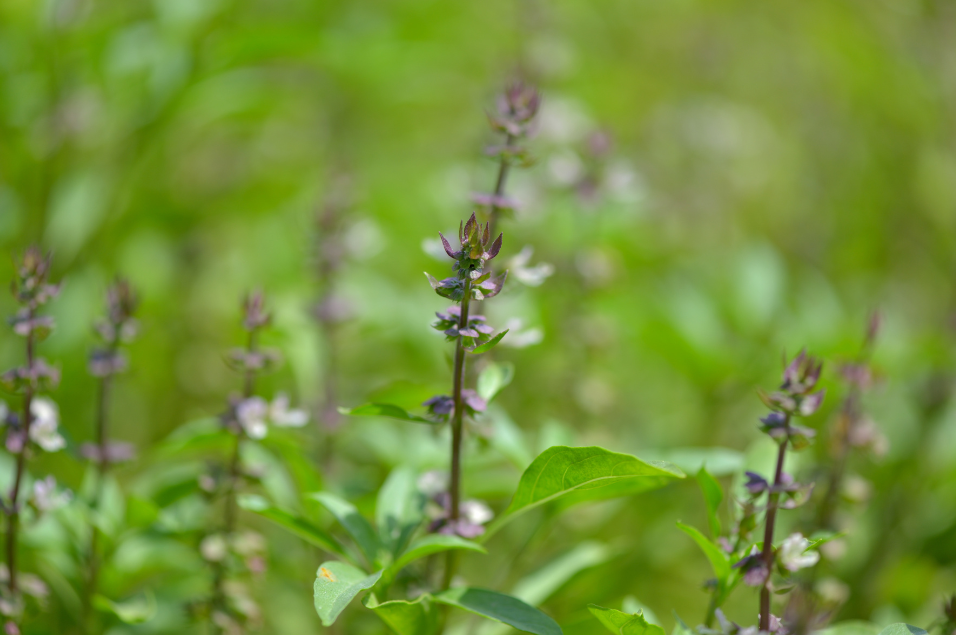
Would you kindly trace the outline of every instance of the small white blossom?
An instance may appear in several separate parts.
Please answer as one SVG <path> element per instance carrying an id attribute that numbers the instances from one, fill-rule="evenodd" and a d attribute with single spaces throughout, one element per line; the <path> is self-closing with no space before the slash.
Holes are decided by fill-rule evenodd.
<path id="1" fill-rule="evenodd" d="M 509 262 L 508 268 L 511 275 L 515 277 L 518 281 L 527 286 L 534 287 L 540 286 L 546 279 L 554 273 L 554 266 L 549 263 L 542 262 L 532 266 L 529 264 L 533 255 L 533 246 L 527 245 L 516 255 Z"/>
<path id="2" fill-rule="evenodd" d="M 494 515 L 492 511 L 488 506 L 481 502 L 476 500 L 467 500 L 462 502 L 460 510 L 463 516 L 467 521 L 476 525 L 483 525 L 492 519 Z"/>
<path id="3" fill-rule="evenodd" d="M 225 539 L 219 533 L 205 537 L 202 541 L 200 547 L 200 552 L 203 558 L 210 562 L 220 562 L 225 558 L 228 552 L 228 546 Z"/>
<path id="4" fill-rule="evenodd" d="M 308 423 L 309 417 L 308 412 L 303 409 L 295 409 L 289 407 L 289 397 L 284 393 L 278 393 L 269 408 L 269 418 L 276 426 L 285 427 L 301 427 Z"/>
<path id="5" fill-rule="evenodd" d="M 44 479 L 35 481 L 33 485 L 33 505 L 41 512 L 49 512 L 68 503 L 72 497 L 72 493 L 68 490 L 63 489 L 58 491 L 55 478 L 51 475 Z"/>
<path id="6" fill-rule="evenodd" d="M 236 408 L 236 415 L 239 423 L 248 436 L 252 439 L 261 439 L 265 437 L 267 433 L 266 419 L 269 411 L 269 406 L 267 402 L 260 397 L 251 397 L 240 402 Z"/>
<path id="7" fill-rule="evenodd" d="M 799 532 L 790 535 L 784 540 L 779 549 L 778 554 L 781 565 L 786 569 L 790 571 L 795 571 L 815 565 L 819 560 L 819 553 L 815 551 L 807 551 L 810 545 L 810 541 Z"/>
<path id="8" fill-rule="evenodd" d="M 418 489 L 426 496 L 431 497 L 441 492 L 447 491 L 448 487 L 448 474 L 441 470 L 432 470 L 421 474 L 417 481 Z"/>
<path id="9" fill-rule="evenodd" d="M 58 431 L 58 425 L 59 415 L 57 405 L 51 400 L 41 397 L 37 397 L 32 400 L 30 407 L 31 414 L 33 418 L 30 426 L 29 433 L 31 440 L 38 444 L 44 451 L 53 452 L 63 449 L 66 445 L 65 441 Z"/>

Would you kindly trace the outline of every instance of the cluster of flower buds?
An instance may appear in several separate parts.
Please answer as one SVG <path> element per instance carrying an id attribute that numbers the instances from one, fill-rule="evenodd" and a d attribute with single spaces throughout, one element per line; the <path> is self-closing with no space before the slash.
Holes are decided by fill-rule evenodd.
<path id="1" fill-rule="evenodd" d="M 243 374 L 268 372 L 281 364 L 282 358 L 277 350 L 254 347 L 236 348 L 229 350 L 225 357 L 226 364 L 232 369 Z M 263 294 L 258 291 L 245 296 L 242 303 L 242 326 L 253 337 L 261 330 L 271 324 L 272 314 L 265 309 L 265 299 Z"/>
<path id="2" fill-rule="evenodd" d="M 487 155 L 495 158 L 501 162 L 502 166 L 526 166 L 531 164 L 532 160 L 525 147 L 517 142 L 531 133 L 533 124 L 541 103 L 540 93 L 534 88 L 519 81 L 507 87 L 504 93 L 498 97 L 496 112 L 488 114 L 489 122 L 493 131 L 504 136 L 503 142 L 489 146 L 485 151 Z M 477 205 L 498 210 L 513 210 L 516 206 L 514 201 L 503 195 L 499 188 L 495 193 L 473 193 L 472 198 Z"/>
<path id="3" fill-rule="evenodd" d="M 507 271 L 493 278 L 491 270 L 485 272 L 485 265 L 499 254 L 502 244 L 501 233 L 492 243 L 490 233 L 490 224 L 481 225 L 473 212 L 467 222 L 461 224 L 459 230 L 460 249 L 454 251 L 446 238 L 439 233 L 445 253 L 455 261 L 453 268 L 455 275 L 440 281 L 426 273 L 432 287 L 438 295 L 459 303 L 465 298 L 466 287 L 475 301 L 496 296 L 501 290 L 507 276 Z"/>
<path id="4" fill-rule="evenodd" d="M 38 310 L 58 294 L 60 287 L 48 281 L 51 259 L 50 255 L 43 255 L 38 247 L 33 246 L 26 250 L 20 260 L 16 262 L 16 276 L 11 286 L 12 293 L 20 307 L 10 321 L 14 333 L 36 343 L 48 337 L 54 327 L 53 317 L 38 315 Z M 0 384 L 10 392 L 21 393 L 43 391 L 54 388 L 59 382 L 59 371 L 41 358 L 34 357 L 25 365 L 8 371 L 0 377 Z"/>
<path id="5" fill-rule="evenodd" d="M 451 396 L 445 395 L 436 395 L 421 404 L 426 407 L 431 415 L 437 419 L 441 420 L 445 420 L 454 415 L 454 400 Z M 470 389 L 462 389 L 462 399 L 465 409 L 466 414 L 472 417 L 486 410 L 487 406 L 487 402 L 474 390 Z"/>
<path id="6" fill-rule="evenodd" d="M 223 416 L 223 424 L 237 434 L 242 433 L 251 439 L 258 440 L 263 438 L 267 435 L 269 422 L 277 427 L 302 427 L 307 424 L 309 417 L 308 412 L 302 409 L 291 408 L 289 398 L 285 393 L 278 393 L 271 403 L 258 396 L 254 396 L 244 399 L 232 399 L 229 408 Z"/>
<path id="7" fill-rule="evenodd" d="M 127 366 L 126 356 L 117 349 L 121 343 L 133 341 L 138 331 L 138 323 L 134 316 L 139 303 L 138 297 L 127 280 L 119 278 L 107 289 L 107 312 L 105 318 L 97 323 L 95 329 L 104 344 L 92 351 L 88 364 L 89 371 L 93 376 L 101 378 L 112 376 L 125 370 Z"/>
<path id="8" fill-rule="evenodd" d="M 696 630 L 702 635 L 759 635 L 760 631 L 757 626 L 743 627 L 736 623 L 729 620 L 725 615 L 722 610 L 717 609 L 715 615 L 718 621 L 719 628 L 715 629 L 701 626 Z M 777 635 L 787 635 L 788 631 L 783 624 L 780 619 L 772 615 L 770 617 L 770 628 L 768 632 Z"/>
<path id="9" fill-rule="evenodd" d="M 469 314 L 467 326 L 460 327 L 461 308 L 457 305 L 453 305 L 444 312 L 436 312 L 437 319 L 431 327 L 445 334 L 448 341 L 453 341 L 462 336 L 465 347 L 470 350 L 488 341 L 495 329 L 486 323 L 485 316 L 478 314 Z"/>
<path id="10" fill-rule="evenodd" d="M 460 517 L 456 522 L 450 519 L 451 500 L 448 491 L 448 476 L 446 472 L 436 470 L 422 474 L 418 481 L 418 489 L 429 498 L 425 513 L 429 519 L 428 532 L 448 535 L 456 535 L 469 539 L 477 538 L 485 533 L 485 525 L 494 517 L 493 512 L 484 502 L 474 499 L 463 500 L 460 505 Z"/>
<path id="11" fill-rule="evenodd" d="M 813 544 L 798 531 L 785 538 L 776 551 L 775 565 L 777 569 L 777 573 L 783 576 L 787 576 L 800 570 L 816 565 L 820 558 L 820 553 L 812 549 Z M 749 586 L 761 587 L 767 583 L 770 572 L 759 550 L 755 544 L 746 556 L 732 566 L 742 571 L 743 575 L 743 582 Z"/>
<path id="12" fill-rule="evenodd" d="M 761 398 L 767 406 L 776 412 L 791 416 L 809 416 L 815 413 L 819 408 L 825 395 L 825 389 L 813 392 L 822 371 L 822 361 L 808 355 L 804 349 L 785 368 L 782 383 L 779 390 L 769 394 L 760 392 Z M 783 441 L 778 434 L 777 441 Z"/>

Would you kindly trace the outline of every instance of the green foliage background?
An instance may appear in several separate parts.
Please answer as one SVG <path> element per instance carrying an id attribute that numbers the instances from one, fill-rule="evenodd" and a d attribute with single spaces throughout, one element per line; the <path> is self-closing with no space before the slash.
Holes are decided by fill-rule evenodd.
<path id="1" fill-rule="evenodd" d="M 544 95 L 541 129 L 530 145 L 539 162 L 510 181 L 523 210 L 505 224 L 505 258 L 532 244 L 536 259 L 555 264 L 556 274 L 537 289 L 514 285 L 489 312 L 499 325 L 512 315 L 545 333 L 540 345 L 496 351 L 496 359 L 515 362 L 516 378 L 500 399 L 533 450 L 563 439 L 653 458 L 681 448 L 720 446 L 743 452 L 749 464 L 761 464 L 755 387 L 775 384 L 782 354 L 805 346 L 827 359 L 828 402 L 810 423 L 825 433 L 845 389 L 835 370 L 858 349 L 869 312 L 879 308 L 885 320 L 874 360 L 884 379 L 866 405 L 890 442 L 885 457 L 855 459 L 851 470 L 871 482 L 871 502 L 850 510 L 852 541 L 838 572 L 853 593 L 841 617 L 928 624 L 956 580 L 956 413 L 953 408 L 954 241 L 956 221 L 956 7 L 950 0 L 805 0 L 781 4 L 740 0 L 492 0 L 474 3 L 397 0 L 392 2 L 7 0 L 0 7 L 0 248 L 9 254 L 36 240 L 54 251 L 56 272 L 67 282 L 54 307 L 59 329 L 42 350 L 64 370 L 57 398 L 66 430 L 76 443 L 91 437 L 94 381 L 84 369 L 105 286 L 117 271 L 131 278 L 143 296 L 143 335 L 131 349 L 132 371 L 120 382 L 113 416 L 118 436 L 136 443 L 143 453 L 183 422 L 217 413 L 237 381 L 222 362 L 222 351 L 239 340 L 238 297 L 250 288 L 265 288 L 278 316 L 270 343 L 284 350 L 288 363 L 267 385 L 292 388 L 296 399 L 319 410 L 328 343 L 308 313 L 319 292 L 315 269 L 315 214 L 343 174 L 354 198 L 344 237 L 349 256 L 336 284 L 354 306 L 354 318 L 336 333 L 341 405 L 354 405 L 395 379 L 448 391 L 447 346 L 427 325 L 443 306 L 420 273 L 444 271 L 419 245 L 470 214 L 469 194 L 490 188 L 495 168 L 480 152 L 491 139 L 484 119 L 498 89 L 518 74 L 537 82 Z M 503 587 L 584 539 L 601 539 L 617 550 L 615 558 L 577 575 L 543 606 L 570 633 L 602 632 L 585 605 L 618 606 L 633 595 L 672 625 L 671 609 L 697 624 L 706 606 L 707 563 L 674 521 L 706 523 L 701 494 L 690 480 L 644 496 L 577 508 L 560 518 L 518 522 L 497 538 L 496 555 L 465 561 L 472 582 Z M 312 436 L 330 481 L 367 504 L 393 464 L 442 465 L 411 425 L 349 420 L 333 443 Z M 260 588 L 267 633 L 319 631 L 309 592 L 319 555 L 266 527 L 274 562 Z M 585 155 L 587 134 L 607 130 L 614 143 L 600 197 L 586 200 L 560 179 Z M 83 466 L 61 452 L 35 468 L 78 488 Z M 752 622 L 757 596 L 742 588 L 730 605 L 731 618 Z M 20 341 L 11 334 L 0 338 L 2 367 L 20 363 Z M 499 490 L 484 493 L 501 509 L 520 471 L 501 472 Z M 382 632 L 374 616 L 352 615 L 342 633 Z M 536 521 L 545 523 L 516 562 L 511 561 Z M 177 581 L 162 577 L 144 583 L 159 588 Z M 128 483 L 140 473 L 135 465 L 122 473 Z"/>

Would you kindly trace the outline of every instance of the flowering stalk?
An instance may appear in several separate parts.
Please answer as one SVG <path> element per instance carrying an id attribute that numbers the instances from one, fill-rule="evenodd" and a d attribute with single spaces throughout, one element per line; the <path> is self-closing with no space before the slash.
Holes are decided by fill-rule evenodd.
<path id="1" fill-rule="evenodd" d="M 762 420 L 762 430 L 779 444 L 772 485 L 755 473 L 748 473 L 747 489 L 753 494 L 766 492 L 767 498 L 763 545 L 759 554 L 754 553 L 735 565 L 745 570 L 745 582 L 760 587 L 759 630 L 771 631 L 771 576 L 776 560 L 784 570 L 794 571 L 796 565 L 804 566 L 808 560 L 800 560 L 804 551 L 789 544 L 803 545 L 806 540 L 799 534 L 790 537 L 780 549 L 797 549 L 797 554 L 788 560 L 774 551 L 773 542 L 777 513 L 782 495 L 788 497 L 784 508 L 792 508 L 801 503 L 795 495 L 809 492 L 809 488 L 798 485 L 783 469 L 788 447 L 798 450 L 807 446 L 815 431 L 792 423 L 793 416 L 808 416 L 817 411 L 823 401 L 825 390 L 813 392 L 823 367 L 821 362 L 801 352 L 786 368 L 780 390 L 769 395 L 761 393 L 761 398 L 773 411 Z M 811 558 L 814 564 L 819 556 L 815 552 Z"/>
<path id="2" fill-rule="evenodd" d="M 104 345 L 92 352 L 88 366 L 90 374 L 99 379 L 95 419 L 95 441 L 81 446 L 81 454 L 96 465 L 97 473 L 96 490 L 92 504 L 94 511 L 100 506 L 106 477 L 111 464 L 133 458 L 133 447 L 129 444 L 110 441 L 108 422 L 110 390 L 114 376 L 126 369 L 127 361 L 120 349 L 122 343 L 130 341 L 136 336 L 137 324 L 134 316 L 139 300 L 126 279 L 117 279 L 107 292 L 107 316 L 97 325 L 96 330 Z M 84 589 L 83 606 L 85 615 L 91 615 L 93 598 L 97 592 L 100 565 L 99 544 L 100 532 L 94 524 L 91 528 L 88 556 L 88 583 Z"/>
<path id="3" fill-rule="evenodd" d="M 25 338 L 25 365 L 6 372 L 0 380 L 6 389 L 23 396 L 21 417 L 2 409 L 7 429 L 6 448 L 16 456 L 14 481 L 7 500 L 3 500 L 3 511 L 7 515 L 6 562 L 8 577 L 5 593 L 4 611 L 7 621 L 4 628 L 7 633 L 19 633 L 18 623 L 23 610 L 17 556 L 21 506 L 21 491 L 32 442 L 42 450 L 57 451 L 66 445 L 57 430 L 58 418 L 55 403 L 37 396 L 39 392 L 55 387 L 59 380 L 59 372 L 36 355 L 36 345 L 50 334 L 54 326 L 53 317 L 39 315 L 40 308 L 59 293 L 59 286 L 48 283 L 50 256 L 44 256 L 37 246 L 27 249 L 16 265 L 16 276 L 12 286 L 13 293 L 20 308 L 11 320 L 14 332 Z"/>
<path id="4" fill-rule="evenodd" d="M 472 198 L 475 203 L 488 209 L 489 231 L 493 232 L 496 228 L 501 214 L 515 209 L 515 203 L 505 196 L 506 181 L 511 167 L 529 165 L 531 161 L 526 149 L 515 143 L 529 135 L 532 123 L 540 106 L 540 96 L 536 89 L 521 82 L 515 82 L 509 86 L 498 99 L 497 113 L 488 115 L 490 124 L 494 132 L 504 135 L 503 143 L 486 149 L 486 153 L 497 158 L 499 164 L 493 193 L 475 193 Z"/>
<path id="5" fill-rule="evenodd" d="M 219 473 L 223 475 L 220 483 L 213 474 L 203 478 L 204 488 L 223 503 L 223 522 L 219 532 L 207 535 L 201 543 L 202 556 L 211 563 L 213 570 L 213 583 L 210 618 L 214 632 L 232 632 L 239 628 L 239 621 L 254 619 L 257 613 L 254 603 L 237 585 L 227 582 L 230 557 L 237 556 L 245 561 L 247 569 L 255 573 L 262 570 L 264 561 L 259 553 L 264 547 L 261 537 L 251 532 L 237 532 L 238 509 L 237 498 L 242 481 L 248 476 L 243 470 L 241 458 L 244 443 L 263 439 L 267 433 L 267 421 L 282 427 L 302 427 L 309 420 L 306 412 L 289 408 L 287 396 L 278 394 L 271 404 L 255 395 L 256 381 L 261 374 L 277 365 L 280 358 L 277 352 L 259 347 L 259 333 L 271 323 L 271 314 L 265 311 L 264 296 L 260 293 L 252 293 L 245 298 L 243 304 L 243 327 L 247 334 L 246 347 L 230 351 L 226 362 L 243 377 L 241 396 L 231 398 L 227 409 L 220 419 L 223 426 L 234 438 L 227 465 Z M 238 601 L 230 604 L 230 598 Z"/>
<path id="6" fill-rule="evenodd" d="M 485 323 L 484 316 L 470 314 L 471 300 L 479 301 L 497 295 L 505 282 L 507 271 L 492 279 L 491 271 L 485 271 L 485 264 L 499 254 L 502 243 L 502 235 L 491 241 L 490 222 L 482 227 L 473 213 L 466 223 L 461 224 L 459 230 L 460 250 L 453 250 L 447 239 L 440 234 L 445 253 L 456 262 L 453 267 L 455 275 L 440 281 L 429 275 L 430 283 L 438 295 L 459 303 L 444 313 L 438 313 L 438 320 L 432 327 L 443 332 L 449 340 L 456 342 L 455 362 L 451 397 L 441 395 L 424 402 L 432 414 L 441 417 L 450 417 L 452 435 L 451 444 L 451 471 L 447 517 L 441 529 L 446 532 L 474 538 L 474 527 L 461 517 L 461 454 L 466 412 L 472 415 L 485 409 L 486 403 L 473 391 L 465 388 L 467 365 L 466 352 L 483 352 L 501 340 L 501 334 L 490 339 L 494 329 Z M 443 588 L 450 585 L 456 569 L 456 559 L 449 554 L 444 573 Z"/>

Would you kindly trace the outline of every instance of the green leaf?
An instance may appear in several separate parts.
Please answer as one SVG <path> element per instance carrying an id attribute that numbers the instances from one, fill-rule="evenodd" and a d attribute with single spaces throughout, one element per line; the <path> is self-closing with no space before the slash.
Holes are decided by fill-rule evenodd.
<path id="1" fill-rule="evenodd" d="M 644 453 L 648 458 L 667 461 L 674 464 L 687 473 L 696 473 L 706 465 L 709 473 L 716 477 L 728 476 L 736 474 L 744 468 L 744 455 L 740 451 L 729 448 L 717 447 L 685 447 L 653 451 L 648 451 Z"/>
<path id="2" fill-rule="evenodd" d="M 608 630 L 619 635 L 666 635 L 664 630 L 659 626 L 651 624 L 646 620 L 641 612 L 630 614 L 613 609 L 604 608 L 590 603 L 588 607 L 590 611 Z"/>
<path id="3" fill-rule="evenodd" d="M 434 425 L 439 422 L 416 415 L 410 413 L 398 406 L 392 404 L 376 403 L 369 403 L 351 409 L 343 408 L 339 408 L 339 412 L 344 415 L 357 416 L 376 416 L 387 417 L 400 420 L 409 421 Z"/>
<path id="4" fill-rule="evenodd" d="M 155 598 L 151 592 L 147 591 L 143 597 L 134 598 L 121 602 L 115 602 L 102 595 L 94 595 L 93 602 L 95 608 L 102 612 L 114 615 L 122 622 L 128 624 L 139 624 L 150 620 L 156 613 L 157 608 Z"/>
<path id="5" fill-rule="evenodd" d="M 468 550 L 483 553 L 487 553 L 484 547 L 477 543 L 454 535 L 430 534 L 414 541 L 411 545 L 389 569 L 395 574 L 409 564 L 414 561 L 432 554 L 450 550 Z"/>
<path id="6" fill-rule="evenodd" d="M 295 534 L 311 544 L 330 552 L 352 559 L 341 544 L 330 534 L 302 517 L 280 509 L 270 504 L 267 500 L 260 496 L 247 494 L 242 494 L 237 499 L 239 507 L 257 514 L 273 522 Z"/>
<path id="7" fill-rule="evenodd" d="M 578 492 L 579 500 L 602 499 L 602 488 L 624 485 L 628 488 L 635 485 L 648 489 L 662 486 L 672 479 L 684 478 L 684 474 L 674 466 L 664 462 L 645 462 L 630 455 L 614 453 L 599 447 L 575 447 L 555 446 L 546 450 L 535 459 L 522 475 L 516 492 L 509 507 L 488 529 L 482 540 L 488 538 L 505 524 L 526 511 L 572 492 Z"/>
<path id="8" fill-rule="evenodd" d="M 424 594 L 413 601 L 396 600 L 378 603 L 376 596 L 372 593 L 367 596 L 363 602 L 366 607 L 372 610 L 398 635 L 432 635 L 437 632 L 439 625 L 439 618 L 438 611 L 434 606 L 430 595 Z"/>
<path id="9" fill-rule="evenodd" d="M 876 624 L 862 620 L 847 620 L 830 625 L 821 631 L 818 631 L 818 635 L 880 635 L 882 629 Z"/>
<path id="10" fill-rule="evenodd" d="M 703 494 L 707 508 L 708 514 L 708 519 L 712 535 L 715 539 L 721 535 L 721 525 L 718 514 L 719 507 L 723 499 L 724 494 L 720 483 L 707 471 L 705 467 L 701 467 L 697 474 L 697 480 Z"/>
<path id="11" fill-rule="evenodd" d="M 903 623 L 896 623 L 888 626 L 881 631 L 879 635 L 927 635 L 927 631 L 921 628 L 911 625 Z"/>
<path id="12" fill-rule="evenodd" d="M 710 562 L 716 578 L 720 583 L 725 584 L 730 577 L 733 571 L 729 557 L 720 547 L 710 540 L 694 527 L 678 522 L 677 524 L 678 528 L 688 535 L 696 542 Z"/>
<path id="13" fill-rule="evenodd" d="M 370 564 L 376 564 L 380 557 L 380 551 L 383 547 L 376 532 L 368 522 L 358 511 L 356 507 L 347 501 L 327 492 L 320 492 L 307 495 L 311 498 L 320 502 L 339 522 L 350 534 Z"/>
<path id="14" fill-rule="evenodd" d="M 486 402 L 490 403 L 501 390 L 510 384 L 514 376 L 514 365 L 510 363 L 504 363 L 490 362 L 482 371 L 479 375 L 477 382 L 477 392 Z"/>
<path id="15" fill-rule="evenodd" d="M 395 557 L 404 550 L 411 536 L 422 521 L 425 499 L 417 487 L 417 472 L 412 468 L 402 466 L 392 471 L 379 491 L 376 506 L 376 522 L 382 543 Z"/>
<path id="16" fill-rule="evenodd" d="M 433 597 L 435 601 L 471 612 L 486 618 L 506 624 L 520 631 L 542 635 L 563 635 L 560 626 L 546 614 L 518 599 L 507 595 L 489 590 L 463 587 L 447 590 Z"/>
<path id="17" fill-rule="evenodd" d="M 469 352 L 473 354 L 481 354 L 487 352 L 495 347 L 508 332 L 511 329 L 506 329 L 496 335 L 487 342 L 472 349 Z"/>
<path id="18" fill-rule="evenodd" d="M 322 564 L 317 571 L 314 587 L 314 602 L 315 608 L 324 626 L 330 626 L 360 591 L 372 588 L 382 575 L 383 571 L 378 571 L 370 575 L 358 568 L 347 563 L 335 561 L 330 561 Z"/>

